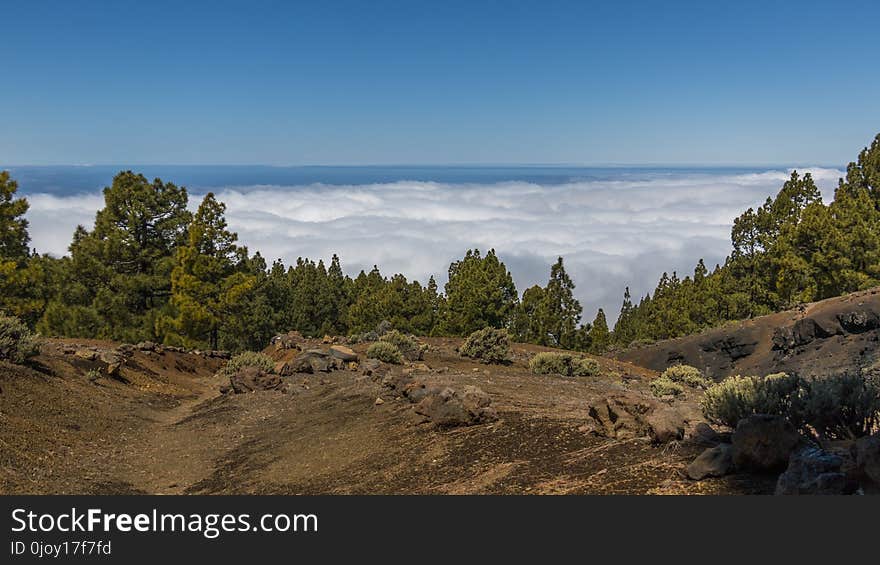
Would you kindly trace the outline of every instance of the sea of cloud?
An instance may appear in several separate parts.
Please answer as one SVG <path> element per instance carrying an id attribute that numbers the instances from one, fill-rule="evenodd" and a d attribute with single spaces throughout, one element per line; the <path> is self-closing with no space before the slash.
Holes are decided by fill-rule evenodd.
<path id="1" fill-rule="evenodd" d="M 741 174 L 705 172 L 657 174 L 646 177 L 542 185 L 525 182 L 504 182 L 489 184 L 454 184 L 404 181 L 385 184 L 227 187 L 214 190 L 227 205 L 228 224 L 252 251 L 259 251 L 269 260 L 280 258 L 290 264 L 299 256 L 326 259 L 337 252 L 345 271 L 353 275 L 376 264 L 387 274 L 399 272 L 424 282 L 433 274 L 442 286 L 450 262 L 461 257 L 468 248 L 495 249 L 512 272 L 519 290 L 546 282 L 552 262 L 561 255 L 576 285 L 576 295 L 584 306 L 584 319 L 590 321 L 600 306 L 615 319 L 624 287 L 629 285 L 635 298 L 653 289 L 662 271 L 689 274 L 701 256 L 709 267 L 724 260 L 730 250 L 729 235 L 733 219 L 745 209 L 776 193 L 790 173 L 784 169 Z M 76 224 L 92 226 L 95 211 L 103 205 L 99 192 L 69 196 L 30 193 L 28 217 L 33 245 L 41 252 L 64 255 Z M 812 168 L 811 173 L 828 201 L 842 172 L 836 169 Z M 201 198 L 193 193 L 190 204 L 195 208 Z"/>

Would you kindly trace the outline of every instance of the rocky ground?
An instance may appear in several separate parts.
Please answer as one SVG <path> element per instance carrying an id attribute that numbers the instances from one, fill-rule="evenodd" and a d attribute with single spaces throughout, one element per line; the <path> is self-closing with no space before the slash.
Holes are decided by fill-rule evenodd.
<path id="1" fill-rule="evenodd" d="M 843 373 L 857 373 L 874 365 L 880 355 L 880 287 L 806 305 L 792 310 L 741 322 L 732 323 L 703 333 L 677 339 L 667 340 L 621 352 L 615 356 L 621 360 L 658 370 L 677 362 L 694 366 L 717 379 L 736 374 L 764 375 L 780 371 L 818 377 Z"/>
<path id="2" fill-rule="evenodd" d="M 646 383 L 655 373 L 626 363 L 601 359 L 602 376 L 588 378 L 532 375 L 527 370 L 527 359 L 541 348 L 517 344 L 512 365 L 486 365 L 457 356 L 457 340 L 431 338 L 423 358 L 400 366 L 364 362 L 366 344 L 352 346 L 361 361 L 329 372 L 292 373 L 280 378 L 281 387 L 242 394 L 220 392 L 230 381 L 216 373 L 226 361 L 219 354 L 186 352 L 158 347 L 120 348 L 115 343 L 80 340 L 48 340 L 29 368 L 0 363 L 0 493 L 194 493 L 732 493 L 772 492 L 775 477 L 737 476 L 698 482 L 686 479 L 686 465 L 704 448 L 685 440 L 660 443 L 651 439 L 652 425 L 626 413 L 617 430 L 609 420 L 607 398 L 618 398 L 617 409 L 636 399 L 647 402 L 649 414 L 665 414 L 666 405 L 645 397 Z M 692 428 L 693 401 L 675 402 L 674 418 L 653 423 L 668 434 Z M 310 341 L 289 349 L 269 346 L 266 351 L 282 364 L 303 355 L 298 349 L 329 349 L 329 344 Z M 467 396 L 476 415 L 466 426 L 431 418 L 459 414 L 449 406 Z M 421 403 L 431 393 L 442 410 Z"/>
<path id="3" fill-rule="evenodd" d="M 222 352 L 193 352 L 146 343 L 132 346 L 89 340 L 46 340 L 41 353 L 26 368 L 0 362 L 0 493 L 318 494 L 322 493 L 653 494 L 714 494 L 773 493 L 789 455 L 803 447 L 778 430 L 779 422 L 755 422 L 743 430 L 712 430 L 702 420 L 698 404 L 702 392 L 691 388 L 679 399 L 651 397 L 648 384 L 658 373 L 624 361 L 597 357 L 601 374 L 589 377 L 534 375 L 528 369 L 529 357 L 548 348 L 515 344 L 511 364 L 489 366 L 457 354 L 460 339 L 422 338 L 425 347 L 399 366 L 365 359 L 367 344 L 343 345 L 344 339 L 306 340 L 293 333 L 278 338 L 263 351 L 273 358 L 274 372 L 247 370 L 224 376 L 221 371 L 228 357 Z M 791 489 L 820 487 L 858 491 L 835 454 L 804 452 L 789 474 Z M 867 447 L 880 453 L 880 441 Z M 778 439 L 768 447 L 767 433 Z"/>

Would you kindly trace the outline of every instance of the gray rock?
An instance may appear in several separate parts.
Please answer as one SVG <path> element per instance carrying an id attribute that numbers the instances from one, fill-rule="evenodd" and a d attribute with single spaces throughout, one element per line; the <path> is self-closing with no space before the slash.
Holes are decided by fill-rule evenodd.
<path id="1" fill-rule="evenodd" d="M 730 473 L 733 468 L 733 464 L 732 449 L 731 445 L 722 443 L 703 451 L 687 468 L 687 475 L 690 479 L 697 480 L 702 480 L 709 477 L 720 477 Z"/>
<path id="2" fill-rule="evenodd" d="M 330 347 L 330 355 L 345 362 L 358 362 L 359 357 L 353 350 L 347 347 L 340 345 L 334 345 Z"/>
<path id="3" fill-rule="evenodd" d="M 740 420 L 732 436 L 733 462 L 738 469 L 743 469 L 759 471 L 771 471 L 784 469 L 789 462 L 789 458 L 801 439 L 797 432 L 789 422 L 780 416 L 757 414 Z"/>
<path id="4" fill-rule="evenodd" d="M 695 427 L 689 439 L 695 444 L 708 447 L 714 447 L 730 439 L 729 438 L 713 429 L 710 425 L 704 422 L 699 422 Z"/>
<path id="5" fill-rule="evenodd" d="M 861 438 L 857 441 L 854 447 L 856 462 L 856 466 L 859 472 L 880 487 L 880 433 L 875 433 L 874 435 Z"/>
<path id="6" fill-rule="evenodd" d="M 230 377 L 230 386 L 235 393 L 243 393 L 252 392 L 260 390 L 273 390 L 278 389 L 282 386 L 282 381 L 279 375 L 268 373 L 256 367 L 245 367 Z"/>
<path id="7" fill-rule="evenodd" d="M 793 452 L 790 458 L 788 468 L 778 479 L 775 494 L 780 495 L 797 495 L 810 494 L 829 495 L 846 494 L 852 490 L 848 488 L 846 476 L 841 470 L 843 459 L 812 446 L 806 446 Z"/>
<path id="8" fill-rule="evenodd" d="M 477 387 L 466 386 L 460 394 L 450 387 L 430 391 L 414 408 L 415 412 L 425 417 L 438 426 L 443 427 L 467 426 L 496 420 L 498 417 L 496 412 L 489 406 L 491 400 L 486 393 Z"/>

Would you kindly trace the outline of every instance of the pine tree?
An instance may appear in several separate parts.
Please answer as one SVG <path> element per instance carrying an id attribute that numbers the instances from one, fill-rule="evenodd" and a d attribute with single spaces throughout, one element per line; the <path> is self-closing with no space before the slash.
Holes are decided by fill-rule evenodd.
<path id="1" fill-rule="evenodd" d="M 461 261 L 453 262 L 449 268 L 449 279 L 445 287 L 446 301 L 442 331 L 449 335 L 467 335 L 483 327 L 508 328 L 512 322 L 517 304 L 517 292 L 512 276 L 504 264 L 497 257 L 493 249 L 482 258 L 478 249 L 468 251 Z"/>
<path id="2" fill-rule="evenodd" d="M 111 186 L 104 189 L 105 207 L 97 212 L 93 231 L 78 226 L 71 245 L 70 284 L 55 300 L 51 317 L 44 317 L 41 325 L 49 334 L 70 330 L 70 322 L 65 322 L 62 328 L 56 328 L 51 321 L 79 319 L 98 322 L 98 329 L 90 336 L 127 341 L 158 339 L 156 324 L 171 295 L 170 274 L 174 264 L 176 248 L 183 243 L 191 214 L 186 210 L 187 190 L 157 179 L 150 183 L 145 177 L 126 171 L 115 176 Z"/>
<path id="3" fill-rule="evenodd" d="M 217 201 L 213 193 L 208 193 L 199 207 L 188 230 L 187 245 L 178 248 L 176 262 L 171 275 L 172 293 L 172 303 L 177 315 L 167 319 L 165 341 L 193 347 L 207 343 L 213 350 L 219 347 L 221 327 L 238 314 L 247 294 L 254 288 L 256 281 L 254 276 L 244 272 L 247 250 L 237 245 L 237 234 L 229 231 L 224 215 L 226 205 Z"/>
<path id="4" fill-rule="evenodd" d="M 636 339 L 635 311 L 631 298 L 630 289 L 628 285 L 625 289 L 620 312 L 617 320 L 615 324 L 612 336 L 614 342 L 619 345 L 626 346 Z"/>
<path id="5" fill-rule="evenodd" d="M 549 281 L 543 292 L 542 300 L 536 312 L 536 316 L 541 332 L 549 340 L 549 344 L 569 349 L 575 349 L 577 340 L 576 334 L 582 311 L 581 305 L 573 296 L 574 283 L 567 274 L 565 270 L 562 257 L 559 257 L 557 261 L 552 267 Z"/>
<path id="6" fill-rule="evenodd" d="M 600 308 L 592 324 L 589 333 L 589 352 L 596 354 L 604 354 L 609 348 L 611 340 L 611 336 L 603 309 Z"/>
<path id="7" fill-rule="evenodd" d="M 24 216 L 29 207 L 26 198 L 15 198 L 18 187 L 17 182 L 11 179 L 8 171 L 0 171 L 0 260 L 7 261 L 14 261 L 26 259 L 29 254 L 29 245 L 28 223 Z"/>

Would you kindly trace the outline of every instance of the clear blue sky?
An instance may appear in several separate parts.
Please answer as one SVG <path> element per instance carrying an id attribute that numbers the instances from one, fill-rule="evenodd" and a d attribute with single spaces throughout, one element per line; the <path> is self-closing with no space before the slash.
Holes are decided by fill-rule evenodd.
<path id="1" fill-rule="evenodd" d="M 880 131 L 880 42 L 877 35 L 880 3 L 874 2 L 585 2 L 240 2 L 0 2 L 3 27 L 0 54 L 0 162 L 5 164 L 154 163 L 223 164 L 291 164 L 484 163 L 841 164 L 849 160 Z"/>

